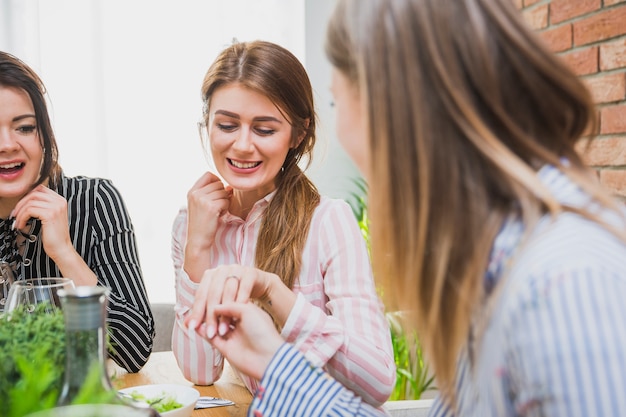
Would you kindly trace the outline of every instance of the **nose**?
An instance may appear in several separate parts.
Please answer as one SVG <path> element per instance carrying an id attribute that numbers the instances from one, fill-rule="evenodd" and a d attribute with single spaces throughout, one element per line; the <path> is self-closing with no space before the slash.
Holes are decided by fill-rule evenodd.
<path id="1" fill-rule="evenodd" d="M 242 152 L 247 152 L 253 150 L 253 141 L 252 137 L 253 133 L 250 127 L 244 125 L 239 129 L 239 133 L 236 138 L 232 145 L 235 150 Z"/>
<path id="2" fill-rule="evenodd" d="M 14 150 L 19 147 L 18 142 L 14 136 L 14 133 L 11 128 L 2 127 L 0 130 L 0 152 L 5 151 L 3 152 Z"/>

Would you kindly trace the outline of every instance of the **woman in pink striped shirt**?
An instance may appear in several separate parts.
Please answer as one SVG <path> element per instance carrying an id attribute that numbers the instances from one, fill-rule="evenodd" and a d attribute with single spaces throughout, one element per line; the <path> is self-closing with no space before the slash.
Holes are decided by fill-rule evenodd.
<path id="1" fill-rule="evenodd" d="M 376 408 L 389 398 L 395 379 L 395 369 L 388 325 L 374 284 L 367 247 L 350 207 L 345 201 L 321 196 L 300 167 L 300 161 L 309 163 L 314 148 L 316 119 L 311 85 L 304 68 L 292 53 L 273 43 L 257 41 L 248 43 L 236 43 L 224 50 L 210 67 L 203 82 L 204 119 L 201 128 L 206 131 L 207 144 L 217 173 L 207 172 L 196 182 L 188 193 L 187 207 L 181 209 L 173 225 L 172 254 L 176 275 L 177 317 L 173 335 L 173 350 L 184 376 L 196 384 L 211 384 L 220 377 L 223 367 L 223 357 L 208 341 L 214 334 L 227 334 L 229 323 L 215 321 L 212 312 L 214 306 L 227 301 L 255 302 L 269 314 L 285 340 L 304 353 L 314 365 L 321 367 Z M 257 381 L 242 374 L 242 379 L 252 392 L 256 391 Z"/>

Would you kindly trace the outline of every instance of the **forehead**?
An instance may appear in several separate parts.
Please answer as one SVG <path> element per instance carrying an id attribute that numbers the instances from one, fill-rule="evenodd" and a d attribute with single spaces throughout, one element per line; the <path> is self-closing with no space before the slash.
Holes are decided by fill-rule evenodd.
<path id="1" fill-rule="evenodd" d="M 259 92 L 236 83 L 222 86 L 215 90 L 211 98 L 209 105 L 209 112 L 213 117 L 216 112 L 224 111 L 235 114 L 242 118 L 254 118 L 270 116 L 282 121 L 286 120 L 279 108 L 265 95 Z"/>
<path id="2" fill-rule="evenodd" d="M 19 113 L 26 112 L 34 114 L 34 107 L 28 93 L 24 90 L 16 87 L 0 85 L 0 111 L 6 112 Z"/>

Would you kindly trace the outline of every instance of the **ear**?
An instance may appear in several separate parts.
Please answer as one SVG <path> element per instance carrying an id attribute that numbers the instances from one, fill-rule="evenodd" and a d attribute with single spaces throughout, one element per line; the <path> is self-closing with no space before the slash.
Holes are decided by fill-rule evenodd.
<path id="1" fill-rule="evenodd" d="M 306 136 L 310 122 L 310 118 L 307 118 L 304 122 L 304 129 L 303 131 L 298 137 L 295 144 L 291 147 L 293 148 L 297 148 Z"/>

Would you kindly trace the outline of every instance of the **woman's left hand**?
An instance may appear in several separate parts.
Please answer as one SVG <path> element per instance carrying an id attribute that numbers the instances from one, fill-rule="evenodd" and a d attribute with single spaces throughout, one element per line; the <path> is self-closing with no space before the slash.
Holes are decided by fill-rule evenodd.
<path id="1" fill-rule="evenodd" d="M 221 319 L 217 319 L 214 313 L 215 306 L 225 303 L 232 302 L 246 303 L 252 299 L 265 303 L 270 302 L 269 311 L 271 307 L 271 295 L 273 284 L 280 282 L 275 275 L 258 269 L 239 265 L 227 265 L 205 271 L 200 284 L 196 292 L 192 311 L 185 320 L 185 325 L 194 329 L 203 323 L 205 332 L 203 336 L 211 338 L 216 334 L 225 335 L 229 329 L 229 321 Z"/>
<path id="2" fill-rule="evenodd" d="M 44 185 L 39 185 L 20 200 L 13 210 L 12 214 L 15 219 L 14 228 L 19 229 L 25 229 L 28 221 L 32 218 L 40 219 L 42 226 L 42 239 L 45 252 L 55 261 L 69 251 L 75 252 L 70 239 L 67 210 L 67 201 L 61 196 Z"/>

